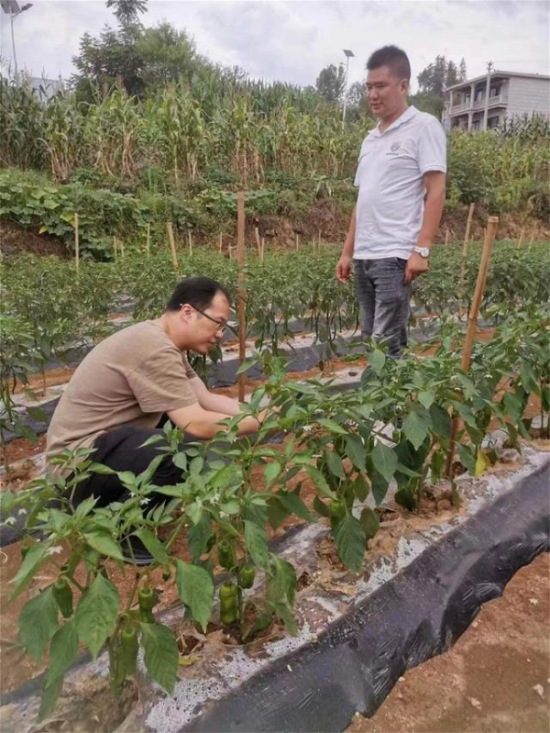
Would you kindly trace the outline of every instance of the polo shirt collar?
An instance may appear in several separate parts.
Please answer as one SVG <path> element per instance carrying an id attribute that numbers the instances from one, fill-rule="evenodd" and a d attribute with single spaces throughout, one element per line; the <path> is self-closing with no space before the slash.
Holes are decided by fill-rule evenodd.
<path id="1" fill-rule="evenodd" d="M 412 105 L 407 107 L 407 108 L 399 118 L 398 118 L 383 132 L 380 131 L 380 123 L 378 123 L 375 129 L 376 135 L 380 137 L 387 134 L 389 131 L 397 128 L 411 119 L 418 114 L 418 110 Z"/>

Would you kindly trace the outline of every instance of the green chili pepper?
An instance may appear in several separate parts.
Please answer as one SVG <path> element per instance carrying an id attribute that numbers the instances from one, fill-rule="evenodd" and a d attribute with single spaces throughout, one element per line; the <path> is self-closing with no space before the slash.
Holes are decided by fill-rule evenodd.
<path id="1" fill-rule="evenodd" d="M 128 625 L 128 626 L 123 627 L 120 633 L 121 655 L 121 662 L 125 676 L 130 676 L 134 674 L 136 670 L 137 660 L 139 645 L 137 629 L 133 626 Z"/>
<path id="2" fill-rule="evenodd" d="M 71 616 L 73 612 L 73 595 L 72 590 L 66 578 L 62 576 L 55 581 L 53 588 L 53 596 L 60 611 L 64 618 L 67 618 Z"/>
<path id="3" fill-rule="evenodd" d="M 152 611 L 158 600 L 157 595 L 151 587 L 147 587 L 141 589 L 138 593 L 138 600 L 140 612 L 140 619 L 146 623 L 154 623 L 155 619 Z"/>
<path id="4" fill-rule="evenodd" d="M 346 507 L 342 501 L 332 499 L 330 505 L 330 512 L 331 516 L 334 520 L 339 521 L 344 519 L 346 515 Z"/>
<path id="5" fill-rule="evenodd" d="M 219 591 L 220 605 L 220 619 L 223 625 L 230 625 L 238 621 L 240 615 L 239 610 L 239 592 L 237 586 L 231 582 L 225 582 L 221 584 Z"/>
<path id="6" fill-rule="evenodd" d="M 232 569 L 236 563 L 236 558 L 234 546 L 228 542 L 224 540 L 219 543 L 218 548 L 218 560 L 221 567 L 228 570 Z"/>
<path id="7" fill-rule="evenodd" d="M 256 567 L 248 565 L 250 566 L 243 566 L 239 569 L 238 574 L 238 584 L 241 588 L 246 589 L 251 588 L 254 582 L 256 573 Z"/>
<path id="8" fill-rule="evenodd" d="M 145 587 L 140 590 L 138 594 L 138 601 L 140 610 L 145 611 L 149 611 L 153 609 L 156 604 L 158 599 L 154 590 L 150 587 Z"/>

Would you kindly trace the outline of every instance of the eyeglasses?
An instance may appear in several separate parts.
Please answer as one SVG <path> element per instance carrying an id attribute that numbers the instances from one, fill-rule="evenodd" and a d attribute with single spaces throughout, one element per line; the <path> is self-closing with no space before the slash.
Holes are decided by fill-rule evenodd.
<path id="1" fill-rule="evenodd" d="M 220 321 L 214 318 L 202 310 L 194 306 L 190 306 L 196 311 L 206 318 L 217 325 L 217 333 L 224 334 L 227 329 L 235 333 L 234 329 L 230 325 L 224 321 Z M 184 304 L 180 304 L 181 308 Z"/>

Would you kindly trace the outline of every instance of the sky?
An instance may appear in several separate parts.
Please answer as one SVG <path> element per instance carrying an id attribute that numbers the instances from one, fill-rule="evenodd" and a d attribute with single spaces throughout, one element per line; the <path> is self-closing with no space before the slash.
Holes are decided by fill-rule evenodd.
<path id="1" fill-rule="evenodd" d="M 464 56 L 469 79 L 485 73 L 487 62 L 492 61 L 496 70 L 550 74 L 550 4 L 548 0 L 277 0 L 149 0 L 147 14 L 140 16 L 143 25 L 152 26 L 165 20 L 192 37 L 199 53 L 220 64 L 240 67 L 253 78 L 305 86 L 314 85 L 320 70 L 330 64 L 346 63 L 343 49 L 351 49 L 355 55 L 349 63 L 349 84 L 364 80 L 366 59 L 377 47 L 392 43 L 404 49 L 411 59 L 414 91 L 416 75 L 440 54 L 458 64 Z M 95 37 L 106 25 L 116 28 L 116 20 L 104 3 L 96 0 L 33 0 L 33 6 L 12 20 L 19 69 L 44 78 L 68 78 L 73 71 L 72 57 L 78 53 L 80 38 L 86 31 Z M 13 54 L 9 14 L 0 12 L 0 61 L 5 71 L 9 65 L 13 68 Z"/>

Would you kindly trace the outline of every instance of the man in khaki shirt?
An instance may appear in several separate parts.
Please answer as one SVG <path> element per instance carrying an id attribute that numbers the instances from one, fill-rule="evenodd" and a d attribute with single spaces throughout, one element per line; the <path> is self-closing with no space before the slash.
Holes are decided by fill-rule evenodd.
<path id="1" fill-rule="evenodd" d="M 231 303 L 229 294 L 223 286 L 210 278 L 196 277 L 180 281 L 170 298 L 165 311 L 158 319 L 145 321 L 121 330 L 98 344 L 84 359 L 76 370 L 55 411 L 47 434 L 47 450 L 49 460 L 67 450 L 94 447 L 93 460 L 117 471 L 130 471 L 137 475 L 146 469 L 159 452 L 159 443 L 143 447 L 143 443 L 152 436 L 164 434 L 159 424 L 165 416 L 193 439 L 210 439 L 222 429 L 220 422 L 241 412 L 237 400 L 211 393 L 189 365 L 184 353 L 187 349 L 204 355 L 220 339 L 227 325 Z M 98 499 L 96 506 L 104 506 L 121 498 L 124 488 L 116 475 L 94 474 L 77 486 L 75 504 L 92 495 Z M 181 482 L 181 472 L 167 455 L 160 464 L 151 480 L 157 486 Z M 266 413 L 261 413 L 258 420 L 248 415 L 239 422 L 239 433 L 244 434 L 255 432 Z"/>

